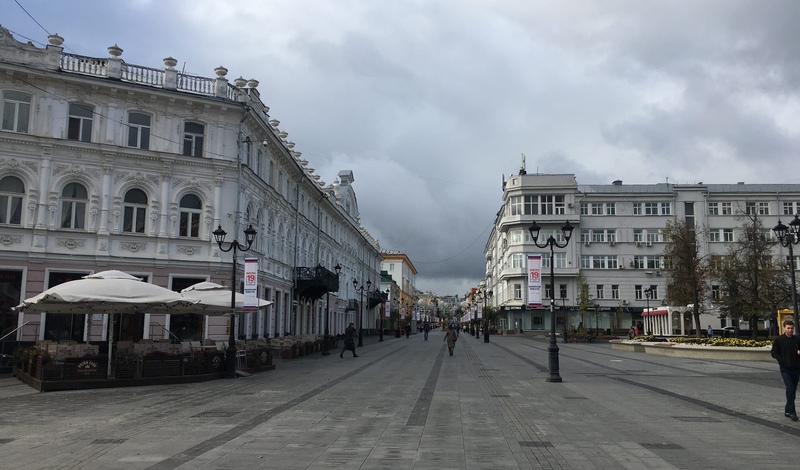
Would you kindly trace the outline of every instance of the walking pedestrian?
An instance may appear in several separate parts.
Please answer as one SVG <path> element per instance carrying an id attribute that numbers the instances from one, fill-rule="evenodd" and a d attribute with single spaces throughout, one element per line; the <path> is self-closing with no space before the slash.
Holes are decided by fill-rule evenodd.
<path id="1" fill-rule="evenodd" d="M 430 329 L 430 324 L 427 322 L 426 321 L 423 325 L 424 339 L 426 341 L 428 340 L 428 336 Z"/>
<path id="2" fill-rule="evenodd" d="M 628 333 L 629 340 L 631 340 L 634 338 L 635 334 L 635 328 L 632 324 Z"/>
<path id="3" fill-rule="evenodd" d="M 708 324 L 707 332 L 707 336 L 708 338 L 712 338 L 714 333 L 713 329 L 710 324 L 709 326 Z"/>
<path id="4" fill-rule="evenodd" d="M 795 400 L 798 383 L 800 379 L 800 339 L 794 335 L 794 322 L 790 320 L 783 321 L 784 333 L 774 340 L 771 351 L 771 356 L 777 360 L 785 387 L 786 401 L 784 415 L 794 421 L 798 421 L 795 406 Z"/>
<path id="5" fill-rule="evenodd" d="M 454 326 L 451 326 L 446 332 L 444 339 L 447 343 L 448 351 L 449 349 L 449 355 L 452 356 L 456 342 L 458 338 L 458 335 Z"/>
<path id="6" fill-rule="evenodd" d="M 347 350 L 351 350 L 353 353 L 353 357 L 359 357 L 356 353 L 355 347 L 355 343 L 354 338 L 356 330 L 354 327 L 354 323 L 351 322 L 345 331 L 344 340 L 344 347 L 340 354 L 340 358 L 343 358 L 343 353 Z"/>
<path id="7" fill-rule="evenodd" d="M 408 324 L 405 326 L 405 330 L 406 338 L 408 339 L 410 338 L 411 328 L 410 324 Z"/>

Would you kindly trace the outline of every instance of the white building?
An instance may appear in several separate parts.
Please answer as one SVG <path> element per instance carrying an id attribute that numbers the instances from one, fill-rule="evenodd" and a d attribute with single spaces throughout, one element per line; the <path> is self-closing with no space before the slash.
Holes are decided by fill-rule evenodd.
<path id="1" fill-rule="evenodd" d="M 519 175 L 510 175 L 503 188 L 504 205 L 499 212 L 485 248 L 487 286 L 493 290 L 492 305 L 500 311 L 499 329 L 550 330 L 549 299 L 553 288 L 549 279 L 550 250 L 535 247 L 528 229 L 535 220 L 542 228 L 539 238 L 540 245 L 552 234 L 562 243 L 563 237 L 560 229 L 568 220 L 575 228 L 571 240 L 566 248 L 554 248 L 555 308 L 558 312 L 556 332 L 582 324 L 586 328 L 627 328 L 641 321 L 643 309 L 664 306 L 665 279 L 662 273 L 664 244 L 663 229 L 667 221 L 679 219 L 696 226 L 705 228 L 701 254 L 725 254 L 729 243 L 736 240 L 738 228 L 743 222 L 737 218 L 744 213 L 758 214 L 766 227 L 773 227 L 781 217 L 786 222 L 800 211 L 800 184 L 675 184 L 623 185 L 620 180 L 607 185 L 580 185 L 572 174 L 526 174 L 523 168 Z M 527 254 L 542 254 L 543 307 L 528 308 Z M 582 316 L 577 313 L 578 275 L 585 279 L 596 307 Z M 711 283 L 711 298 L 705 306 L 715 329 L 726 325 L 714 313 L 713 300 L 722 295 L 719 286 Z M 670 315 L 672 333 L 679 334 L 694 328 L 689 315 Z M 788 256 L 788 250 L 776 245 L 776 256 Z M 671 306 L 671 311 L 686 310 L 686 306 Z M 797 256 L 793 268 L 800 267 Z"/>
<path id="2" fill-rule="evenodd" d="M 229 84 L 225 67 L 218 67 L 213 78 L 186 75 L 174 68 L 178 60 L 166 57 L 163 69 L 125 63 L 119 46 L 108 47 L 110 57 L 94 58 L 64 52 L 61 38 L 53 34 L 44 48 L 16 41 L 7 30 L 0 27 L 0 95 L 3 119 L 0 134 L 0 336 L 19 328 L 9 339 L 20 341 L 52 340 L 103 341 L 109 336 L 107 315 L 48 316 L 44 313 L 16 314 L 9 307 L 58 283 L 100 270 L 119 269 L 176 291 L 203 280 L 231 285 L 232 254 L 221 252 L 211 233 L 219 227 L 228 232 L 227 241 L 244 239 L 243 230 L 251 225 L 258 233 L 250 251 L 239 254 L 236 290 L 241 291 L 241 267 L 244 256 L 258 259 L 258 296 L 275 302 L 265 311 L 240 315 L 235 327 L 240 339 L 322 333 L 326 297 L 331 297 L 331 332 L 340 332 L 353 315 L 346 312 L 347 300 L 358 297 L 347 281 L 338 288 L 329 280 L 336 264 L 342 267 L 341 281 L 357 277 L 378 284 L 381 257 L 378 243 L 361 227 L 351 171 L 342 171 L 335 183 L 326 185 L 303 158 L 260 99 L 257 80 L 238 79 Z M 137 315 L 123 317 L 119 338 L 133 340 L 150 338 L 227 339 L 228 319 L 192 315 Z M 306 275 L 319 266 L 323 276 Z"/>

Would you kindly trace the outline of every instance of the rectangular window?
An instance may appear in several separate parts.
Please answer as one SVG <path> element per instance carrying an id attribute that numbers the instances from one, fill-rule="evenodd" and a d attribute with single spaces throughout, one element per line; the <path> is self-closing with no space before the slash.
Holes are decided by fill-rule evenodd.
<path id="1" fill-rule="evenodd" d="M 619 290 L 619 285 L 611 285 L 611 298 L 616 300 L 620 299 Z"/>
<path id="2" fill-rule="evenodd" d="M 567 284 L 560 284 L 559 287 L 560 293 L 559 298 L 564 299 L 568 298 L 567 297 Z"/>
<path id="3" fill-rule="evenodd" d="M 663 215 L 671 215 L 671 203 L 660 203 L 660 214 Z"/>
<path id="4" fill-rule="evenodd" d="M 520 284 L 514 284 L 514 289 L 513 287 L 514 295 L 514 299 L 517 300 L 521 300 L 522 298 L 522 285 Z"/>
<path id="5" fill-rule="evenodd" d="M 733 242 L 734 240 L 734 230 L 732 229 L 723 229 L 722 233 L 723 241 L 726 242 Z"/>
<path id="6" fill-rule="evenodd" d="M 523 209 L 525 215 L 538 215 L 538 196 L 524 196 L 524 205 Z"/>
<path id="7" fill-rule="evenodd" d="M 730 202 L 722 202 L 721 205 L 721 214 L 724 215 L 732 215 L 732 203 Z"/>
<path id="8" fill-rule="evenodd" d="M 69 106 L 68 131 L 67 139 L 85 142 L 91 142 L 92 127 L 93 119 L 93 107 L 81 104 L 71 103 Z"/>
<path id="9" fill-rule="evenodd" d="M 555 254 L 554 252 L 555 260 L 556 265 L 553 267 L 563 269 L 567 267 L 567 260 L 566 253 L 562 253 L 556 252 Z"/>
<path id="10" fill-rule="evenodd" d="M 511 243 L 514 244 L 519 244 L 523 242 L 523 234 L 522 230 L 512 230 L 511 233 Z"/>
<path id="11" fill-rule="evenodd" d="M 599 285 L 599 283 L 596 287 L 596 299 L 603 299 L 605 298 L 604 291 L 604 285 Z"/>
<path id="12" fill-rule="evenodd" d="M 202 157 L 203 153 L 204 133 L 204 125 L 202 124 L 190 122 L 186 122 L 184 126 L 184 138 L 183 151 L 182 155 L 187 156 Z"/>
<path id="13" fill-rule="evenodd" d="M 794 203 L 790 202 L 784 202 L 782 203 L 783 209 L 783 215 L 792 215 L 796 214 L 796 212 L 794 208 Z"/>
<path id="14" fill-rule="evenodd" d="M 711 215 L 719 215 L 719 204 L 716 202 L 709 202 L 708 205 L 708 214 Z"/>
<path id="15" fill-rule="evenodd" d="M 524 255 L 520 253 L 515 253 L 510 256 L 510 262 L 511 268 L 523 268 L 524 266 Z"/>
<path id="16" fill-rule="evenodd" d="M 606 203 L 605 205 L 606 211 L 606 215 L 616 215 L 616 203 Z"/>
<path id="17" fill-rule="evenodd" d="M 540 207 L 542 215 L 554 215 L 554 196 L 548 195 L 546 196 L 540 196 Z"/>
<path id="18" fill-rule="evenodd" d="M 591 203 L 590 207 L 591 215 L 603 215 L 603 203 Z"/>
<path id="19" fill-rule="evenodd" d="M 151 118 L 149 115 L 132 112 L 128 116 L 128 139 L 127 146 L 142 149 L 149 149 L 150 128 Z"/>
<path id="20" fill-rule="evenodd" d="M 711 296 L 712 300 L 719 300 L 720 298 L 720 286 L 718 285 L 712 285 L 711 288 Z"/>
<path id="21" fill-rule="evenodd" d="M 634 229 L 634 242 L 639 243 L 641 243 L 645 241 L 645 237 L 646 231 L 645 231 L 641 229 Z"/>
<path id="22" fill-rule="evenodd" d="M 522 205 L 523 199 L 519 196 L 512 196 L 509 201 L 510 205 L 510 216 L 517 216 L 522 215 Z"/>
<path id="23" fill-rule="evenodd" d="M 24 94 L 12 91 L 7 91 L 3 93 L 2 130 L 23 133 L 27 133 L 30 119 L 30 103 L 31 99 L 29 95 Z"/>
<path id="24" fill-rule="evenodd" d="M 721 231 L 717 229 L 713 230 L 710 230 L 708 233 L 710 242 L 721 242 L 722 240 Z"/>
<path id="25" fill-rule="evenodd" d="M 562 194 L 562 196 L 555 196 L 555 214 L 558 215 L 565 215 L 566 213 L 566 209 L 565 198 Z"/>
<path id="26" fill-rule="evenodd" d="M 580 235 L 580 241 L 583 243 L 587 242 L 591 242 L 592 232 L 589 230 L 581 230 Z"/>
<path id="27" fill-rule="evenodd" d="M 553 298 L 552 294 L 553 292 L 552 286 L 551 284 L 547 284 L 543 287 L 545 287 L 544 298 L 551 299 Z"/>
<path id="28" fill-rule="evenodd" d="M 648 203 L 644 203 L 644 215 L 658 215 L 658 213 L 659 203 L 651 202 L 646 202 Z"/>
<path id="29" fill-rule="evenodd" d="M 746 202 L 745 209 L 745 213 L 748 215 L 755 215 L 756 213 L 756 203 L 754 202 Z"/>
<path id="30" fill-rule="evenodd" d="M 123 232 L 129 233 L 145 233 L 146 207 L 124 206 Z"/>
<path id="31" fill-rule="evenodd" d="M 636 285 L 634 286 L 635 298 L 636 300 L 640 300 L 644 299 L 642 285 Z"/>
<path id="32" fill-rule="evenodd" d="M 581 202 L 580 205 L 580 215 L 589 215 L 589 204 L 585 202 Z"/>
<path id="33" fill-rule="evenodd" d="M 642 203 L 633 203 L 633 215 L 641 215 L 643 214 L 643 210 Z"/>
<path id="34" fill-rule="evenodd" d="M 761 215 L 770 215 L 769 212 L 769 203 L 767 202 L 759 202 L 758 205 L 758 214 Z"/>

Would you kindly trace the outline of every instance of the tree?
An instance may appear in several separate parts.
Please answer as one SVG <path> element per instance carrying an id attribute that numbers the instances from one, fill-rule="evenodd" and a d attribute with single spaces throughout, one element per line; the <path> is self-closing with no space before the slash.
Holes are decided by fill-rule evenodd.
<path id="1" fill-rule="evenodd" d="M 695 325 L 696 337 L 701 335 L 700 315 L 704 310 L 704 306 L 710 273 L 708 258 L 701 255 L 700 246 L 697 240 L 697 230 L 684 221 L 667 221 L 664 232 L 666 242 L 665 249 L 666 297 L 672 305 L 691 305 Z"/>
<path id="2" fill-rule="evenodd" d="M 724 311 L 734 319 L 748 320 L 752 334 L 755 338 L 759 319 L 776 319 L 778 306 L 785 305 L 791 298 L 791 287 L 786 263 L 775 259 L 773 249 L 776 243 L 771 237 L 756 214 L 742 214 L 743 224 L 737 229 L 738 239 L 729 247 L 727 255 L 717 266 L 716 274 L 726 295 L 719 299 Z"/>

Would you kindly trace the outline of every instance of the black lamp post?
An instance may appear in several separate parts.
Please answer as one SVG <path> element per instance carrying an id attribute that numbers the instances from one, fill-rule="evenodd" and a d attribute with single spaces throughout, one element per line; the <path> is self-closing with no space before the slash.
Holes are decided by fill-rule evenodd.
<path id="1" fill-rule="evenodd" d="M 246 245 L 242 245 L 236 240 L 231 241 L 227 249 L 223 248 L 224 239 L 227 233 L 218 224 L 218 229 L 212 232 L 217 243 L 221 251 L 226 252 L 233 250 L 232 262 L 231 285 L 231 312 L 229 334 L 229 343 L 226 352 L 226 378 L 236 378 L 236 360 L 235 356 L 236 352 L 235 337 L 234 329 L 236 314 L 236 302 L 235 298 L 236 288 L 236 250 L 244 252 L 248 251 L 256 237 L 257 231 L 250 225 L 244 231 Z"/>
<path id="2" fill-rule="evenodd" d="M 793 245 L 800 243 L 800 220 L 796 214 L 794 218 L 789 224 L 789 227 L 782 224 L 780 220 L 773 230 L 778 238 L 780 245 L 789 249 L 790 266 L 790 270 L 792 290 L 793 316 L 795 327 L 794 335 L 798 335 L 798 305 L 796 291 L 796 279 L 793 252 Z"/>
<path id="3" fill-rule="evenodd" d="M 562 342 L 565 343 L 569 343 L 568 339 L 567 320 L 568 320 L 565 305 L 566 298 L 562 296 L 561 298 L 562 302 L 563 329 L 563 337 Z"/>
<path id="4" fill-rule="evenodd" d="M 644 292 L 646 300 L 646 312 L 648 312 L 648 315 L 650 309 L 649 304 L 650 300 L 654 297 L 654 293 L 652 287 L 649 287 L 645 289 L 644 288 Z M 640 334 L 645 334 L 645 332 L 640 332 Z"/>
<path id="5" fill-rule="evenodd" d="M 493 295 L 492 290 L 487 290 L 484 280 L 479 285 L 477 292 L 478 299 L 481 303 L 483 310 L 487 310 L 484 307 L 488 306 L 489 299 L 491 299 Z M 488 319 L 483 318 L 483 331 L 484 343 L 490 343 L 489 330 L 489 324 Z"/>
<path id="6" fill-rule="evenodd" d="M 360 296 L 361 300 L 359 306 L 359 326 L 358 343 L 358 347 L 363 347 L 363 296 L 365 289 L 364 285 L 359 286 L 358 282 L 354 277 L 353 281 L 353 285 L 355 290 L 360 292 Z M 372 282 L 368 280 L 366 283 L 366 290 L 369 291 Z"/>
<path id="7" fill-rule="evenodd" d="M 546 380 L 549 382 L 561 382 L 562 380 L 559 374 L 559 362 L 558 349 L 556 335 L 556 316 L 554 306 L 555 297 L 554 254 L 554 247 L 565 248 L 568 244 L 573 232 L 574 227 L 567 221 L 561 228 L 565 240 L 563 244 L 559 244 L 554 236 L 551 234 L 543 244 L 539 244 L 538 240 L 541 227 L 534 221 L 529 230 L 534 243 L 537 247 L 542 248 L 550 247 L 550 271 L 551 293 L 550 306 L 551 318 L 550 339 L 548 348 L 549 366 L 549 375 Z"/>
<path id="8" fill-rule="evenodd" d="M 326 294 L 326 309 L 327 309 L 325 318 L 324 337 L 322 355 L 330 355 L 330 346 L 329 321 L 330 309 L 329 298 L 330 290 L 328 290 Z M 342 267 L 337 263 L 334 269 L 337 276 L 337 287 L 336 291 L 338 291 L 339 285 L 339 275 L 341 271 Z"/>
<path id="9" fill-rule="evenodd" d="M 379 342 L 383 342 L 384 318 L 384 310 L 386 307 L 386 305 L 382 304 L 381 305 L 379 316 Z M 375 295 L 380 295 L 382 294 L 380 290 L 376 288 Z M 386 294 L 387 301 L 388 303 L 389 290 L 387 288 Z"/>

